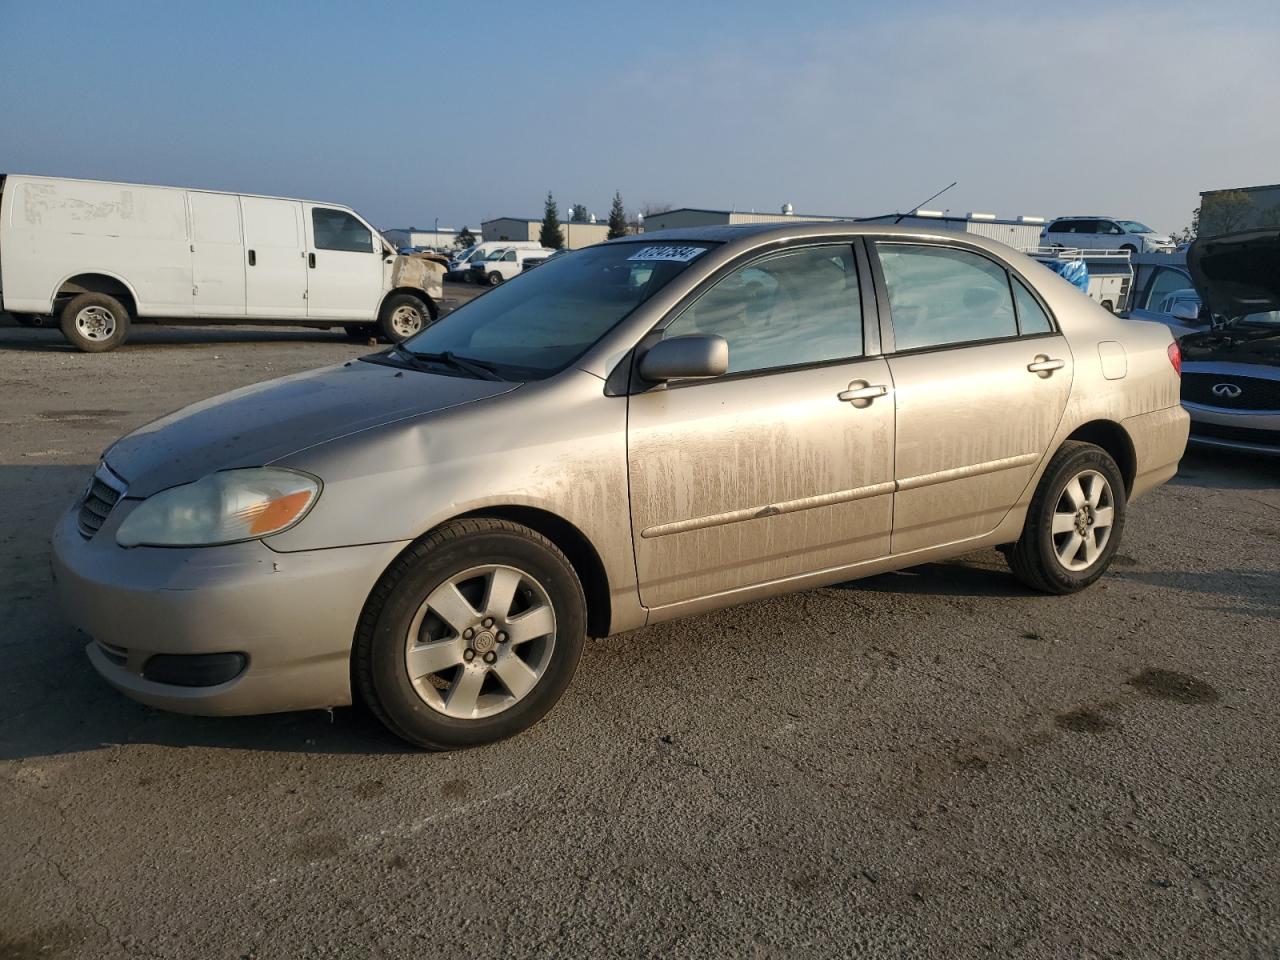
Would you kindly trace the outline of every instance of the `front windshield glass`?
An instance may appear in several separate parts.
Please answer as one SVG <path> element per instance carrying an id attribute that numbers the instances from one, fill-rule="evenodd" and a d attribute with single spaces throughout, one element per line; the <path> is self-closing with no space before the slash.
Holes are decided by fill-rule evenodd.
<path id="1" fill-rule="evenodd" d="M 1240 317 L 1233 321 L 1236 325 L 1262 326 L 1265 327 L 1280 327 L 1280 311 L 1272 311 L 1247 314 Z"/>
<path id="2" fill-rule="evenodd" d="M 631 242 L 603 244 L 559 256 L 492 289 L 459 308 L 402 344 L 414 353 L 449 354 L 491 366 L 504 380 L 539 380 L 565 369 L 643 302 L 649 299 L 714 245 L 709 243 L 657 245 Z"/>
<path id="3" fill-rule="evenodd" d="M 478 250 L 474 247 L 470 247 L 465 250 L 455 255 L 455 259 L 460 262 L 467 262 Z"/>
<path id="4" fill-rule="evenodd" d="M 1132 234 L 1146 234 L 1155 232 L 1150 228 L 1140 222 L 1129 220 L 1116 221 L 1122 228 L 1126 232 Z"/>
<path id="5" fill-rule="evenodd" d="M 489 253 L 484 259 L 487 261 L 495 261 L 499 260 L 507 253 L 509 248 L 500 248 Z"/>

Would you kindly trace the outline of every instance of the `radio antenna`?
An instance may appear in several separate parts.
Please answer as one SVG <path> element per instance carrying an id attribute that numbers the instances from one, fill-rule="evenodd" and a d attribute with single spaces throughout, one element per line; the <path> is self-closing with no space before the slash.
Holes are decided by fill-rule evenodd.
<path id="1" fill-rule="evenodd" d="M 913 212 L 923 207 L 952 188 L 957 185 L 958 181 L 954 181 L 925 200 L 911 208 Z M 907 215 L 907 213 L 900 213 L 894 223 L 895 225 L 900 223 L 901 219 Z"/>

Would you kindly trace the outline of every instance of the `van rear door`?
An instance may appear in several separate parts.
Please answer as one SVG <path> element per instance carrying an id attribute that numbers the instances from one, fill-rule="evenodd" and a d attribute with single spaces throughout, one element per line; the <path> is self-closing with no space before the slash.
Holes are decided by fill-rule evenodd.
<path id="1" fill-rule="evenodd" d="M 194 310 L 196 316 L 241 317 L 246 315 L 245 248 L 242 240 L 240 200 L 236 195 L 188 191 L 188 202 L 192 223 L 192 255 Z"/>
<path id="2" fill-rule="evenodd" d="M 382 296 L 384 281 L 383 256 L 380 244 L 369 227 L 347 210 L 305 203 L 308 250 L 308 317 L 353 320 L 374 320 Z"/>
<path id="3" fill-rule="evenodd" d="M 302 203 L 295 201 L 243 196 L 239 199 L 243 218 L 245 266 L 246 316 L 267 318 L 282 317 L 294 318 L 307 316 L 307 267 L 302 218 Z"/>

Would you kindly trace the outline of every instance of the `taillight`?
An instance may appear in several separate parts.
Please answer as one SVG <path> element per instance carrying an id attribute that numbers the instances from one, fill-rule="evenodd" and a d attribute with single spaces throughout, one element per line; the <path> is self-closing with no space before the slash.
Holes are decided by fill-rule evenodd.
<path id="1" fill-rule="evenodd" d="M 1168 357 L 1176 373 L 1181 377 L 1182 369 L 1182 355 L 1178 344 L 1175 340 L 1168 345 Z"/>

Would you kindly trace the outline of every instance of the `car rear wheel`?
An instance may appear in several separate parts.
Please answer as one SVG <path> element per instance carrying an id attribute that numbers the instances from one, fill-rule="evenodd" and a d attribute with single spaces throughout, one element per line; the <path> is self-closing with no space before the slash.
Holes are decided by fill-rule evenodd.
<path id="1" fill-rule="evenodd" d="M 126 341 L 130 326 L 130 318 L 127 310 L 116 298 L 100 293 L 84 293 L 73 298 L 63 309 L 60 322 L 61 331 L 70 344 L 85 352 L 104 352 L 116 349 Z"/>
<path id="2" fill-rule="evenodd" d="M 354 651 L 354 675 L 361 697 L 393 734 L 428 749 L 446 750 L 475 746 L 509 737 L 535 724 L 558 701 L 573 676 L 585 642 L 586 608 L 581 584 L 564 554 L 547 539 L 526 527 L 490 517 L 448 522 L 418 542 L 393 564 L 373 591 L 360 620 Z"/>
<path id="3" fill-rule="evenodd" d="M 1113 458 L 1099 446 L 1070 440 L 1053 456 L 1032 499 L 1021 538 L 1006 553 L 1013 574 L 1031 589 L 1054 594 L 1070 594 L 1088 586 L 1104 574 L 1119 546 L 1126 512 L 1126 493 L 1123 479 Z"/>
<path id="4" fill-rule="evenodd" d="M 489 286 L 496 286 L 502 283 L 504 278 L 500 273 L 495 271 L 489 273 L 486 279 Z"/>

